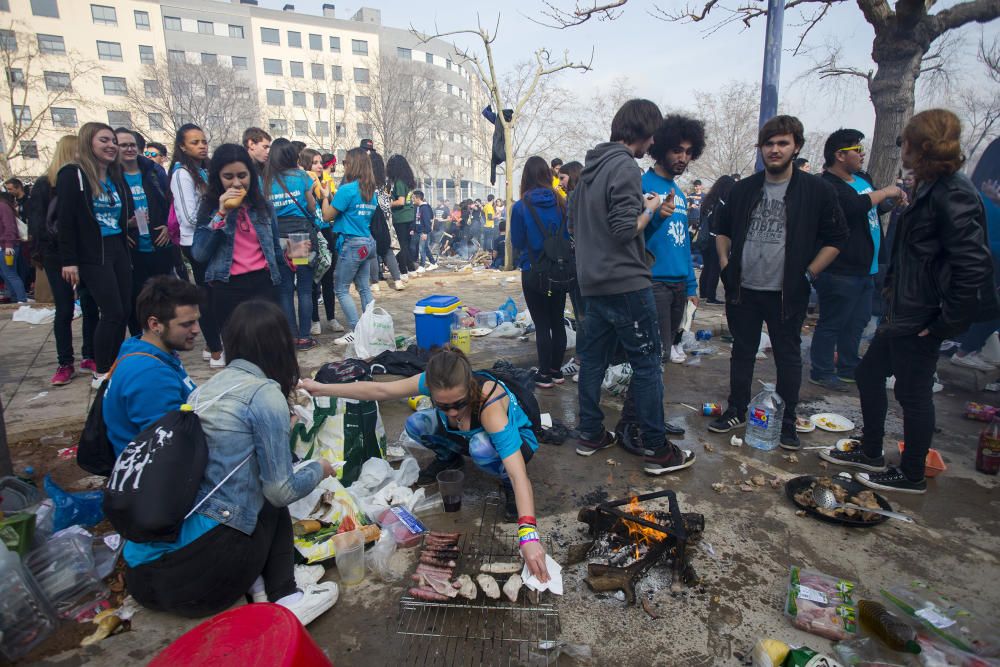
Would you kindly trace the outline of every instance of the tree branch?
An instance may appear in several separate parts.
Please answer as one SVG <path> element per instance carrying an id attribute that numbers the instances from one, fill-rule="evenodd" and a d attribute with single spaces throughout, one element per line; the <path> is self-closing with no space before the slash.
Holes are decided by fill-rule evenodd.
<path id="1" fill-rule="evenodd" d="M 607 21 L 614 20 L 620 16 L 621 12 L 615 12 L 626 4 L 629 0 L 615 0 L 600 5 L 595 1 L 585 8 L 578 1 L 573 11 L 561 10 L 548 0 L 544 0 L 543 4 L 548 8 L 540 13 L 550 21 L 541 21 L 525 15 L 528 19 L 540 25 L 551 28 L 564 29 L 583 24 L 596 16 L 601 21 Z"/>
<path id="2" fill-rule="evenodd" d="M 857 0 L 858 5 L 867 22 L 874 27 L 877 33 L 886 28 L 893 13 L 886 0 Z"/>
<path id="3" fill-rule="evenodd" d="M 929 27 L 929 33 L 932 41 L 947 31 L 957 28 L 972 22 L 986 23 L 1000 16 L 1000 0 L 970 0 L 941 11 L 935 15 L 929 16 L 926 20 Z"/>

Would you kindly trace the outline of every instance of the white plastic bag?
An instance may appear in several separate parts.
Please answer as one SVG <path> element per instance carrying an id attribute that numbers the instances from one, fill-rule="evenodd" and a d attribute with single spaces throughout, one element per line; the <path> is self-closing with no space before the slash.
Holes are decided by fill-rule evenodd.
<path id="1" fill-rule="evenodd" d="M 565 327 L 567 339 L 567 349 L 575 349 L 577 340 L 577 332 L 568 324 L 566 324 Z"/>
<path id="2" fill-rule="evenodd" d="M 630 383 L 633 373 L 631 366 L 627 363 L 611 366 L 607 370 L 601 387 L 613 395 L 623 395 L 626 391 Z"/>
<path id="3" fill-rule="evenodd" d="M 364 359 L 369 359 L 378 355 L 385 351 L 395 351 L 395 337 L 393 321 L 391 315 L 384 309 L 375 307 L 375 303 L 373 300 L 367 307 L 355 327 L 355 339 L 354 344 L 357 358 Z"/>
<path id="4" fill-rule="evenodd" d="M 45 308 L 33 308 L 27 305 L 22 305 L 12 314 L 12 321 L 17 322 L 26 322 L 33 325 L 44 324 L 48 324 L 54 322 L 55 316 L 55 309 Z"/>

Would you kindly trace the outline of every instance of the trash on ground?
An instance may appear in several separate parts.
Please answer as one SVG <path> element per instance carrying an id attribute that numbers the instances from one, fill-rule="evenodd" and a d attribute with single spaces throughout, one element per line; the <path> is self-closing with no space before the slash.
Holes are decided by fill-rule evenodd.
<path id="1" fill-rule="evenodd" d="M 794 626 L 802 630 L 836 641 L 854 638 L 857 633 L 857 614 L 853 594 L 856 584 L 850 581 L 833 577 L 819 572 L 802 569 L 797 566 L 791 566 L 785 608 L 785 612 Z"/>
<path id="2" fill-rule="evenodd" d="M 752 667 L 781 667 L 783 663 L 790 651 L 790 647 L 783 642 L 773 639 L 759 639 L 755 645 L 752 654 Z"/>
<path id="3" fill-rule="evenodd" d="M 730 438 L 729 444 L 735 447 L 741 447 L 743 444 L 743 439 L 735 435 Z"/>
<path id="4" fill-rule="evenodd" d="M 985 422 L 992 422 L 1000 412 L 1000 409 L 991 405 L 976 403 L 978 402 L 967 402 L 964 408 L 964 418 Z"/>
<path id="5" fill-rule="evenodd" d="M 34 325 L 43 324 L 49 324 L 55 321 L 55 308 L 33 308 L 28 305 L 21 305 L 12 315 L 12 321 L 17 322 L 23 322 Z"/>

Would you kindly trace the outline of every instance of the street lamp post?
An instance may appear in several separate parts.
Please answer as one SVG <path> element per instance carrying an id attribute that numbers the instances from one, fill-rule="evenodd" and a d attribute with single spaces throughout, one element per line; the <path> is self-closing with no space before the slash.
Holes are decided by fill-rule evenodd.
<path id="1" fill-rule="evenodd" d="M 766 24 L 766 31 L 759 117 L 759 127 L 777 115 L 783 28 L 784 0 L 768 0 L 768 8 Z M 755 169 L 759 171 L 763 169 L 762 158 L 758 150 Z"/>

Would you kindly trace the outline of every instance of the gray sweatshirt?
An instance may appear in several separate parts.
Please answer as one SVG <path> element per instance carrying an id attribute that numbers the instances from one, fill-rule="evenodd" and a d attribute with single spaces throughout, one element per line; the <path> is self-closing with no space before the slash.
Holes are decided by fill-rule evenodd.
<path id="1" fill-rule="evenodd" d="M 651 272 L 646 260 L 644 235 L 637 230 L 636 220 L 643 207 L 642 173 L 631 152 L 620 142 L 601 143 L 587 153 L 585 166 L 572 198 L 572 213 L 579 287 L 583 296 L 601 296 L 628 293 L 652 286 Z"/>

